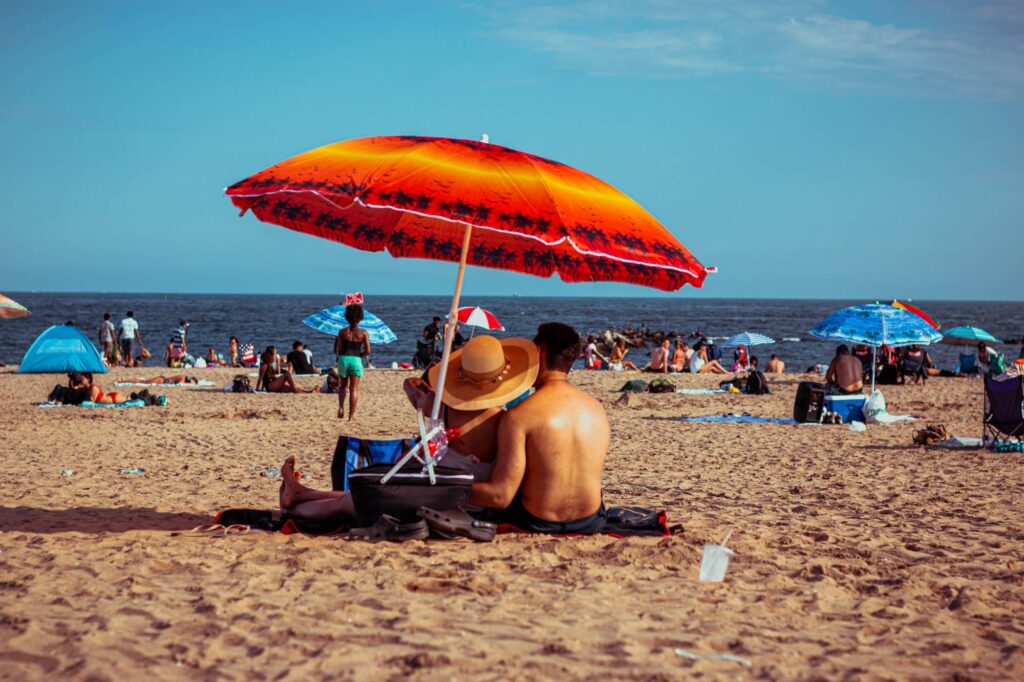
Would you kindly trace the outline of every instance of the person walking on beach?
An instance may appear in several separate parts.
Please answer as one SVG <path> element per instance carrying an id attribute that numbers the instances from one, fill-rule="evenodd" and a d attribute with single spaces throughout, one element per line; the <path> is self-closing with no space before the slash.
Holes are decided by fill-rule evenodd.
<path id="1" fill-rule="evenodd" d="M 176 356 L 183 359 L 187 353 L 187 334 L 189 330 L 189 323 L 185 320 L 180 320 L 177 328 L 175 331 L 173 340 L 176 350 Z"/>
<path id="2" fill-rule="evenodd" d="M 370 345 L 367 332 L 358 326 L 365 315 L 361 304 L 347 305 L 345 312 L 345 319 L 350 325 L 338 332 L 334 345 L 334 351 L 338 358 L 337 366 L 341 381 L 338 393 L 339 398 L 338 419 L 344 419 L 344 405 L 346 390 L 349 390 L 349 421 L 353 420 L 358 400 L 358 388 L 363 372 L 363 358 L 370 358 Z M 435 318 L 435 322 L 439 322 L 439 318 Z"/>
<path id="3" fill-rule="evenodd" d="M 113 364 L 114 354 L 113 350 L 115 329 L 110 320 L 111 316 L 109 312 L 104 314 L 103 319 L 98 331 L 99 339 L 103 352 L 103 354 L 109 363 Z"/>
<path id="4" fill-rule="evenodd" d="M 120 324 L 118 335 L 124 366 L 129 367 L 135 366 L 134 353 L 134 344 L 137 340 L 141 349 L 142 345 L 142 339 L 138 324 L 134 317 L 134 312 L 129 310 Z"/>

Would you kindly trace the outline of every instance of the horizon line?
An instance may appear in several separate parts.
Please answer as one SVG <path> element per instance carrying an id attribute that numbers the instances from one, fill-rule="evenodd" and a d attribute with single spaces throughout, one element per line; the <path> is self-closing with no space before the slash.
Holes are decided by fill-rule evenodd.
<path id="1" fill-rule="evenodd" d="M 889 300 L 920 301 L 939 303 L 949 302 L 964 303 L 1024 303 L 1024 299 L 996 298 L 991 299 L 906 297 L 901 299 L 893 297 L 801 297 L 779 296 L 709 296 L 687 297 L 681 294 L 679 298 L 685 300 L 748 300 L 781 301 L 861 301 L 878 303 Z M 3 289 L 8 293 L 19 295 L 53 294 L 139 296 L 296 296 L 339 297 L 345 295 L 338 293 L 299 292 L 293 293 L 245 292 L 203 292 L 197 291 L 177 292 L 101 291 L 35 290 Z M 476 297 L 487 298 L 528 298 L 533 299 L 556 298 L 571 298 L 661 299 L 668 300 L 675 292 L 659 292 L 658 295 L 641 296 L 608 294 L 576 295 L 500 294 L 477 294 Z M 367 293 L 363 291 L 365 297 L 450 298 L 450 294 L 397 293 L 387 294 Z"/>

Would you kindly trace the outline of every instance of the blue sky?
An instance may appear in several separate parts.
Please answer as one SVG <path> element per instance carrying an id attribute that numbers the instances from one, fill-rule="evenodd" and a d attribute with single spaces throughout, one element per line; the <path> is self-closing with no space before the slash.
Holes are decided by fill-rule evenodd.
<path id="1" fill-rule="evenodd" d="M 269 165 L 321 144 L 374 134 L 417 134 L 480 138 L 557 159 L 596 174 L 636 198 L 705 263 L 721 268 L 699 291 L 687 287 L 673 296 L 1020 299 L 1024 274 L 1024 13 L 1019 2 L 832 2 L 804 0 L 525 2 L 272 3 L 268 2 L 0 3 L 0 194 L 5 261 L 0 271 L 0 290 L 323 293 L 360 289 L 378 294 L 447 293 L 453 285 L 454 265 L 369 254 L 238 216 L 221 189 Z M 472 268 L 465 286 L 474 294 L 633 296 L 656 292 L 624 285 L 576 284 Z"/>

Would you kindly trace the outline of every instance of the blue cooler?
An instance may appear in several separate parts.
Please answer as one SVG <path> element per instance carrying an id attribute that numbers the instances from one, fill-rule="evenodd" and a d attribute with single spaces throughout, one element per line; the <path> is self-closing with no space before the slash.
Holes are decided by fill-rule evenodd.
<path id="1" fill-rule="evenodd" d="M 855 421 L 864 422 L 865 418 L 863 409 L 866 402 L 867 396 L 863 394 L 854 394 L 850 395 L 827 395 L 824 399 L 824 408 L 829 412 L 839 413 L 842 417 L 843 423 L 849 423 Z"/>

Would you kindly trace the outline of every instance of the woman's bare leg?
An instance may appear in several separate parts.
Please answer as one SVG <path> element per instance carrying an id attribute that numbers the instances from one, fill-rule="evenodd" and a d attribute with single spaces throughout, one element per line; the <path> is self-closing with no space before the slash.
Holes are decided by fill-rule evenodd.
<path id="1" fill-rule="evenodd" d="M 344 410 L 345 398 L 349 383 L 349 379 L 346 377 L 341 377 L 338 392 L 338 419 L 344 419 Z"/>
<path id="2" fill-rule="evenodd" d="M 318 491 L 303 485 L 295 478 L 294 471 L 295 457 L 288 457 L 281 467 L 282 481 L 280 496 L 281 509 L 295 516 L 308 519 L 319 519 L 338 518 L 355 519 L 354 507 L 349 494 L 343 491 Z"/>
<path id="3" fill-rule="evenodd" d="M 349 395 L 349 421 L 353 420 L 358 400 L 358 388 L 360 381 L 360 377 L 354 376 L 350 378 L 351 385 Z"/>

